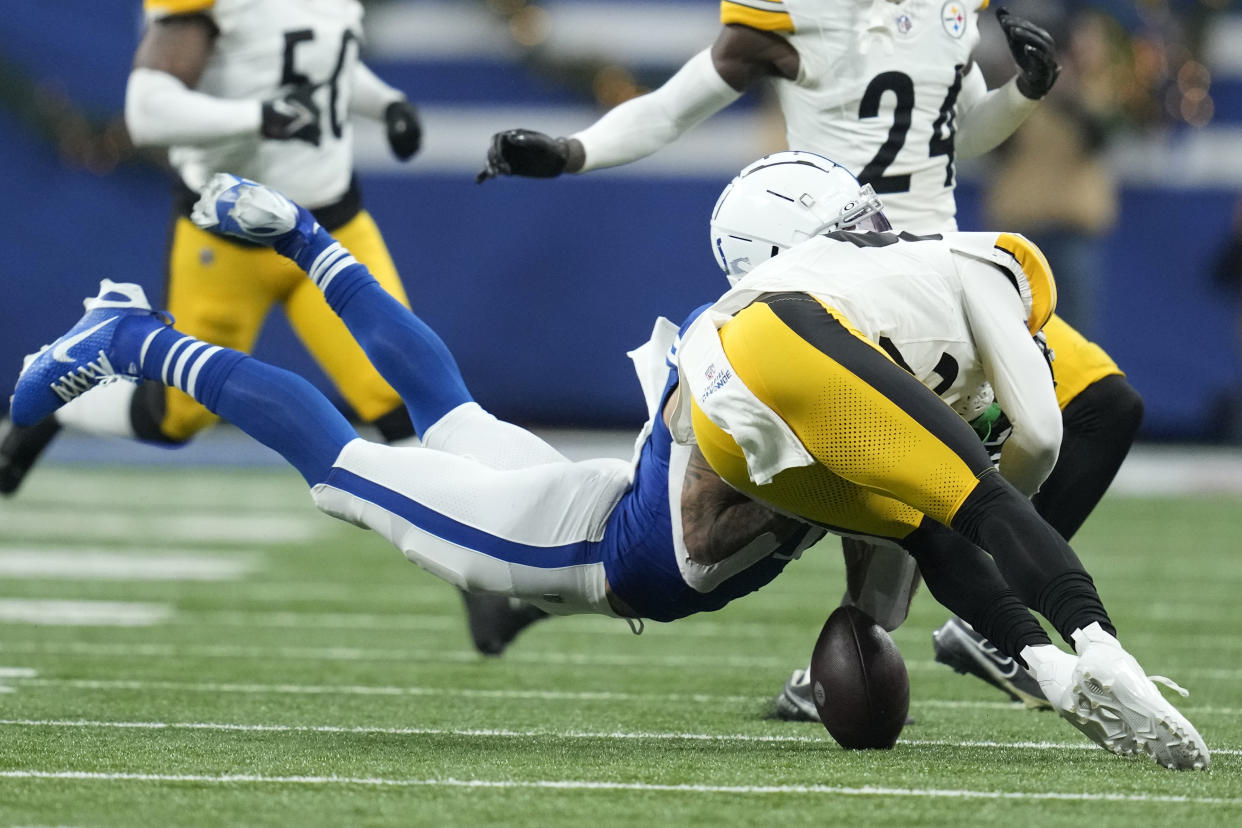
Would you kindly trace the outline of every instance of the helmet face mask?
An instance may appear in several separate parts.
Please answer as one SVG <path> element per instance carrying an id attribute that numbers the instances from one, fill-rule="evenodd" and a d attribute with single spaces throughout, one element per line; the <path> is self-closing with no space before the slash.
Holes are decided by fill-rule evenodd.
<path id="1" fill-rule="evenodd" d="M 766 156 L 743 169 L 722 192 L 713 211 L 710 225 L 713 254 L 732 285 L 743 275 L 780 252 L 812 237 L 837 230 L 874 231 L 890 230 L 891 226 L 882 212 L 882 204 L 870 185 L 862 185 L 843 167 L 822 156 L 807 152 L 789 151 Z"/>

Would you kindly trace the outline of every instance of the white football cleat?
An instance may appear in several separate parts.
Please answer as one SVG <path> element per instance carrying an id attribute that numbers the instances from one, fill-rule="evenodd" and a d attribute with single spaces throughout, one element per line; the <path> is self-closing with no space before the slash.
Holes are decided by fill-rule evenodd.
<path id="1" fill-rule="evenodd" d="M 1080 660 L 1074 655 L 1063 651 L 1052 645 L 1026 646 L 1021 653 L 1030 674 L 1034 676 L 1044 696 L 1058 713 L 1095 743 L 1116 754 L 1126 756 L 1133 755 L 1137 749 L 1133 736 L 1120 717 L 1105 709 L 1080 708 L 1074 685 L 1074 673 Z"/>
<path id="2" fill-rule="evenodd" d="M 309 213 L 278 192 L 256 182 L 226 173 L 218 173 L 211 178 L 203 188 L 191 214 L 191 220 L 198 227 L 238 237 L 251 242 L 269 246 L 299 227 L 312 233 L 317 224 Z"/>
<path id="3" fill-rule="evenodd" d="M 1108 735 L 1105 747 L 1116 752 L 1126 752 L 1126 748 L 1147 754 L 1164 767 L 1179 770 L 1203 770 L 1210 766 L 1210 752 L 1205 742 L 1193 725 L 1166 700 L 1135 659 L 1125 651 L 1115 637 L 1103 630 L 1096 622 L 1072 633 L 1078 658 L 1071 675 L 1071 696 L 1078 716 L 1100 724 Z M 1186 696 L 1186 692 L 1164 677 L 1154 677 Z M 1118 732 L 1118 726 L 1123 727 L 1127 738 Z"/>

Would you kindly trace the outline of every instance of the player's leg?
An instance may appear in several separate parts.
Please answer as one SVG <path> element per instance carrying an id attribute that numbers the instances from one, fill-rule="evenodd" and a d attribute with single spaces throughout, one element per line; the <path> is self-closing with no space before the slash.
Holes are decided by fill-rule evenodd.
<path id="1" fill-rule="evenodd" d="M 52 416 L 30 426 L 22 427 L 16 425 L 5 415 L 0 417 L 0 495 L 11 496 L 16 492 L 33 466 L 61 429 L 59 422 Z"/>
<path id="2" fill-rule="evenodd" d="M 261 325 L 279 290 L 279 281 L 296 269 L 272 251 L 239 244 L 196 228 L 188 219 L 179 216 L 174 222 L 169 248 L 165 306 L 181 330 L 199 339 L 243 351 L 251 349 Z M 141 384 L 119 383 L 92 390 L 55 412 L 51 419 L 35 427 L 9 430 L 0 446 L 0 492 L 12 493 L 62 426 L 85 433 L 141 440 L 156 445 L 179 446 L 216 421 L 213 414 L 181 391 L 149 381 Z"/>
<path id="3" fill-rule="evenodd" d="M 1037 609 L 1065 637 L 1079 647 L 1080 657 L 1071 663 L 1056 647 L 1024 642 L 1033 633 L 1002 618 L 980 630 L 1008 652 L 1026 661 L 1060 714 L 1108 750 L 1123 753 L 1139 747 L 1170 768 L 1206 767 L 1208 751 L 1199 734 L 1162 696 L 1118 643 L 1093 583 L 1064 539 L 1036 513 L 1030 502 L 996 473 L 972 430 L 934 395 L 856 331 L 837 313 L 802 294 L 778 294 L 760 299 L 720 329 L 720 339 L 730 365 L 749 389 L 762 389 L 761 401 L 778 414 L 820 465 L 857 484 L 898 499 L 960 533 L 993 556 L 1005 581 L 1027 606 Z M 783 504 L 795 513 L 806 514 L 805 504 Z M 1092 651 L 1083 647 L 1099 639 Z"/>
<path id="4" fill-rule="evenodd" d="M 1136 438 L 1143 414 L 1143 400 L 1107 353 L 1054 315 L 1044 330 L 1054 355 L 1053 364 L 1058 402 L 1062 410 L 1063 428 L 1062 450 L 1056 466 L 1033 500 L 1039 513 L 1068 540 L 1073 536 L 1105 494 Z"/>
<path id="5" fill-rule="evenodd" d="M 841 601 L 842 606 L 853 606 L 864 612 L 890 633 L 904 622 L 920 581 L 919 566 L 909 553 L 898 546 L 861 538 L 841 537 L 847 587 Z M 821 721 L 815 704 L 809 666 L 793 670 L 776 698 L 776 714 L 778 718 L 793 721 Z"/>
<path id="6" fill-rule="evenodd" d="M 629 464 L 618 460 L 570 462 L 500 471 L 470 459 L 422 447 L 396 448 L 356 440 L 345 447 L 324 483 L 312 489 L 316 503 L 324 512 L 379 532 L 402 551 L 408 559 L 461 589 L 518 598 L 555 614 L 590 613 L 615 615 L 609 604 L 604 566 L 604 529 L 618 499 L 629 486 Z"/>
<path id="7" fill-rule="evenodd" d="M 303 255 L 290 257 L 308 272 L 320 258 L 321 274 L 332 273 L 321 284 L 301 277 L 287 295 L 286 310 L 296 332 L 362 418 L 391 418 L 386 412 L 403 399 L 423 445 L 470 457 L 497 468 L 518 468 L 567 460 L 546 443 L 525 430 L 496 419 L 472 400 L 450 352 L 436 333 L 409 310 L 404 290 L 379 231 L 368 214 L 361 213 L 338 230 L 339 242 L 300 212 L 304 235 L 285 240 Z M 472 640 L 483 654 L 499 655 L 527 625 L 547 616 L 542 610 L 498 595 L 462 593 Z M 272 204 L 295 209 L 293 204 L 272 193 Z M 217 198 L 232 182 L 227 178 L 214 191 Z M 353 258 L 353 250 L 359 250 L 371 267 Z M 270 237 L 250 235 L 249 240 L 271 243 Z"/>
<path id="8" fill-rule="evenodd" d="M 836 314 L 804 294 L 779 294 L 750 306 L 720 332 L 725 351 L 741 377 L 762 371 L 748 386 L 765 388 L 765 400 L 781 415 L 819 462 L 859 486 L 883 493 L 956 530 L 994 556 L 1005 579 L 1018 590 L 1024 602 L 1044 615 L 1068 642 L 1073 631 L 1096 621 L 1112 627 L 1086 572 L 1066 542 L 1036 514 L 1030 502 L 999 476 L 973 430 L 934 394 Z M 776 342 L 788 359 L 774 369 L 753 358 Z M 823 384 L 809 394 L 805 388 L 808 374 Z"/>
<path id="9" fill-rule="evenodd" d="M 244 354 L 187 337 L 150 310 L 139 286 L 105 282 L 85 315 L 72 329 L 39 354 L 17 380 L 12 410 L 16 424 L 34 423 L 98 383 L 140 377 L 172 384 L 280 454 L 304 476 L 321 511 L 378 531 L 417 564 L 459 587 L 520 597 L 556 612 L 614 614 L 609 605 L 600 539 L 617 500 L 629 485 L 629 464 L 617 459 L 554 464 L 501 472 L 474 461 L 425 448 L 397 448 L 362 441 L 335 407 L 304 379 Z"/>
<path id="10" fill-rule="evenodd" d="M 389 443 L 414 435 L 413 421 L 397 392 L 380 376 L 340 317 L 330 308 L 313 282 L 302 276 L 286 298 L 285 309 L 294 331 L 360 417 L 376 425 Z M 470 400 L 443 412 L 443 403 L 419 417 L 426 429 L 419 435 L 421 445 L 472 458 L 499 469 L 566 461 L 561 454 L 529 432 L 498 419 Z M 548 616 L 543 610 L 506 595 L 461 591 L 471 640 L 483 655 L 499 655 L 531 624 Z M 368 213 L 362 212 L 332 234 L 366 269 L 385 293 L 408 309 L 410 302 L 378 227 Z M 442 357 L 443 344 L 430 328 L 405 329 L 415 337 L 404 346 L 414 358 L 436 356 L 414 364 L 429 385 L 440 387 L 465 386 L 453 360 Z M 368 292 L 351 299 L 358 311 L 351 317 L 357 322 L 373 314 L 366 304 L 381 299 L 378 293 Z M 408 427 L 408 431 L 393 431 L 392 425 Z M 418 400 L 411 400 L 416 408 L 423 404 Z"/>
<path id="11" fill-rule="evenodd" d="M 1052 351 L 1058 401 L 1062 410 L 1063 434 L 1061 450 L 1056 466 L 1032 501 L 1038 513 L 1065 539 L 1070 540 L 1106 492 L 1137 435 L 1143 408 L 1141 397 L 1127 382 L 1114 361 L 1099 346 L 1088 341 L 1056 315 L 1044 328 Z M 1031 708 L 1047 705 L 1020 681 L 1024 676 L 1015 663 L 996 653 L 990 642 L 959 619 L 952 618 L 933 633 L 933 646 L 936 660 L 992 683 Z"/>
<path id="12" fill-rule="evenodd" d="M 18 379 L 11 410 L 15 423 L 36 422 L 100 383 L 145 379 L 175 386 L 219 416 L 227 417 L 251 436 L 280 453 L 312 486 L 325 479 L 342 447 L 357 436 L 348 423 L 326 399 L 304 379 L 233 350 L 203 342 L 170 327 L 166 316 L 151 311 L 140 286 L 102 281 L 99 295 L 87 303 L 87 313 L 69 332 L 38 354 Z"/>

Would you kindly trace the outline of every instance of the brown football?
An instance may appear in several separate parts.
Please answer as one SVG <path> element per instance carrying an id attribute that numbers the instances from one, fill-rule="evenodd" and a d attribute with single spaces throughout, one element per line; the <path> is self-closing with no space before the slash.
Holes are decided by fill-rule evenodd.
<path id="1" fill-rule="evenodd" d="M 815 645 L 810 664 L 811 690 L 821 720 L 834 740 L 847 749 L 887 749 L 893 747 L 906 721 L 909 707 L 909 682 L 904 660 L 890 635 L 865 613 L 855 607 L 843 606 L 833 611 L 824 625 Z"/>

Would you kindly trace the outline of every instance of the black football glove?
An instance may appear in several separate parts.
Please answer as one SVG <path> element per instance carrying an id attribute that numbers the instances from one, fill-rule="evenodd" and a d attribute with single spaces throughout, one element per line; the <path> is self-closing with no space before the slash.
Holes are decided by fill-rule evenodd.
<path id="1" fill-rule="evenodd" d="M 395 156 L 402 161 L 407 160 L 417 153 L 421 147 L 422 129 L 417 110 L 408 100 L 403 99 L 389 104 L 386 108 L 384 114 L 387 136 L 391 149 Z"/>
<path id="2" fill-rule="evenodd" d="M 313 99 L 314 86 L 310 84 L 300 84 L 284 96 L 264 102 L 262 108 L 262 123 L 261 132 L 264 138 L 278 140 L 300 140 L 318 146 L 321 138 L 320 109 Z"/>
<path id="3" fill-rule="evenodd" d="M 566 170 L 568 158 L 567 138 L 555 138 L 536 131 L 524 129 L 513 129 L 494 134 L 487 158 L 487 164 L 476 178 L 477 184 L 499 175 L 544 178 L 557 177 Z"/>
<path id="4" fill-rule="evenodd" d="M 1005 8 L 997 8 L 996 15 L 1020 72 L 1017 81 L 1018 90 L 1026 97 L 1035 100 L 1042 98 L 1052 89 L 1061 69 L 1056 61 L 1055 44 L 1049 33 L 1025 19 L 1012 15 Z"/>

